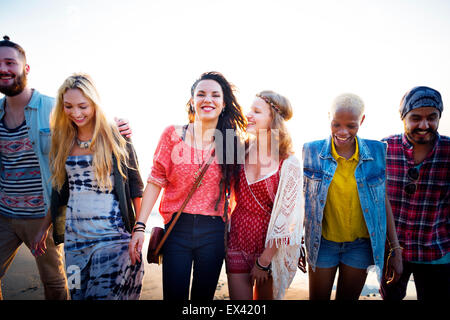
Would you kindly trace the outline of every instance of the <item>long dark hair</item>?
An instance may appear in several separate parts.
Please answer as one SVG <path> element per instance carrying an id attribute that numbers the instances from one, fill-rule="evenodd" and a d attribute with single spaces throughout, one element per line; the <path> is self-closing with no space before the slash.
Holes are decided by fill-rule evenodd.
<path id="1" fill-rule="evenodd" d="M 219 158 L 222 173 L 222 177 L 220 183 L 220 193 L 215 208 L 217 211 L 217 207 L 224 193 L 230 194 L 232 181 L 236 182 L 238 180 L 240 165 L 242 163 L 241 154 L 237 151 L 241 149 L 241 138 L 242 134 L 245 130 L 247 122 L 240 105 L 234 93 L 236 89 L 234 85 L 227 81 L 225 77 L 219 72 L 205 72 L 195 81 L 191 88 L 191 100 L 193 99 L 195 90 L 199 82 L 205 80 L 214 80 L 221 86 L 223 93 L 223 97 L 225 106 L 223 111 L 220 115 L 217 123 L 216 130 L 220 131 L 221 135 L 215 135 L 216 156 Z M 190 99 L 187 104 L 189 122 L 193 122 L 195 117 L 194 110 Z M 231 137 L 230 132 L 234 132 Z M 233 159 L 232 163 L 228 162 Z"/>

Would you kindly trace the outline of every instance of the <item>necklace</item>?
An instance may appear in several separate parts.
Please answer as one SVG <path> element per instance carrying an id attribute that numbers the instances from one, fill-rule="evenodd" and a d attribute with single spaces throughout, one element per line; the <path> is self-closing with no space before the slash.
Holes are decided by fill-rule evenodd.
<path id="1" fill-rule="evenodd" d="M 80 141 L 77 136 L 76 141 L 78 146 L 82 149 L 88 149 L 90 147 L 92 139 L 91 139 L 87 141 Z"/>
<path id="2" fill-rule="evenodd" d="M 269 189 L 268 181 L 270 177 L 277 173 L 280 169 L 278 166 L 277 170 L 273 173 L 271 173 L 262 177 L 258 176 L 258 177 L 254 182 L 250 183 L 247 176 L 245 163 L 244 162 L 243 171 L 244 175 L 247 183 L 246 184 L 253 198 L 262 210 L 266 213 L 270 215 L 272 213 L 266 210 L 266 209 L 260 202 L 253 192 L 252 187 L 252 185 L 254 185 L 262 181 L 264 182 L 265 189 L 270 198 L 274 201 L 276 195 Z M 254 145 L 256 149 L 256 143 L 249 145 L 248 151 L 248 155 L 250 158 L 250 152 L 254 149 Z M 258 157 L 257 153 L 255 157 Z M 256 161 L 260 161 L 257 158 Z M 256 160 L 254 159 L 252 158 L 252 160 Z"/>
<path id="3" fill-rule="evenodd" d="M 199 165 L 199 167 L 195 173 L 194 174 L 194 181 L 196 181 L 201 172 L 201 170 L 203 166 L 204 161 L 203 160 L 203 148 L 202 151 L 202 162 L 200 162 L 200 156 L 199 158 L 198 153 L 197 146 L 195 136 L 195 131 L 194 126 L 192 126 L 193 130 L 194 149 L 195 156 Z M 211 142 L 207 151 L 209 152 L 211 150 L 213 143 L 214 142 Z M 202 181 L 200 181 L 199 186 L 199 188 L 202 184 Z"/>
<path id="4" fill-rule="evenodd" d="M 261 205 L 261 204 L 258 199 L 253 192 L 250 184 L 247 183 L 248 188 L 253 197 L 261 209 L 266 213 L 270 215 L 272 213 L 268 211 Z M 270 192 L 267 184 L 267 180 L 268 179 L 264 180 L 265 186 L 267 188 L 265 188 L 268 192 L 269 196 L 270 194 Z"/>

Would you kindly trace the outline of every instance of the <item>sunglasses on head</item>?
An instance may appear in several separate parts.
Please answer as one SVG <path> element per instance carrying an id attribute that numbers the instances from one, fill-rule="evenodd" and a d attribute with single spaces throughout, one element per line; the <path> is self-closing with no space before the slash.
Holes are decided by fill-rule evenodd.
<path id="1" fill-rule="evenodd" d="M 404 190 L 408 195 L 414 194 L 417 189 L 417 186 L 416 181 L 418 180 L 419 176 L 419 170 L 415 167 L 413 167 L 408 169 L 407 176 L 413 181 L 405 185 Z"/>

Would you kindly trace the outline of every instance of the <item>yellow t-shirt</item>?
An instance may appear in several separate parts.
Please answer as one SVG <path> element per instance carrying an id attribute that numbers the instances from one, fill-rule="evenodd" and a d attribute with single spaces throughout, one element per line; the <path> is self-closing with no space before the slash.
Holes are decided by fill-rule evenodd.
<path id="1" fill-rule="evenodd" d="M 348 242 L 353 241 L 359 238 L 369 238 L 369 235 L 360 204 L 355 176 L 354 175 L 359 159 L 359 150 L 356 138 L 356 150 L 352 157 L 347 160 L 338 154 L 335 148 L 334 142 L 332 139 L 332 155 L 337 162 L 337 167 L 335 173 L 328 190 L 327 198 L 322 225 L 322 236 L 329 241 L 340 242 Z"/>

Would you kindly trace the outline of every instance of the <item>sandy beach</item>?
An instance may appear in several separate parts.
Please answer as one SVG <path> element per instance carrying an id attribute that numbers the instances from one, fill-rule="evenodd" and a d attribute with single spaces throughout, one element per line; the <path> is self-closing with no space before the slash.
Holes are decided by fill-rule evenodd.
<path id="1" fill-rule="evenodd" d="M 44 300 L 44 295 L 42 286 L 34 259 L 27 247 L 22 245 L 2 282 L 3 299 L 7 300 Z M 162 300 L 162 266 L 158 265 L 145 263 L 145 273 L 141 300 Z M 285 300 L 308 300 L 308 276 L 299 270 L 285 296 Z M 373 272 L 369 272 L 366 284 L 360 297 L 360 300 L 381 300 L 378 290 L 378 283 Z M 225 268 L 223 267 L 219 280 L 215 295 L 215 299 L 220 300 L 229 300 L 229 298 Z M 408 288 L 407 300 L 416 300 L 416 296 L 414 282 L 410 281 Z M 146 243 L 150 235 L 146 234 Z M 144 249 L 143 255 L 146 256 L 146 249 Z M 334 299 L 334 289 L 331 297 Z M 147 242 L 143 247 L 147 248 Z"/>

